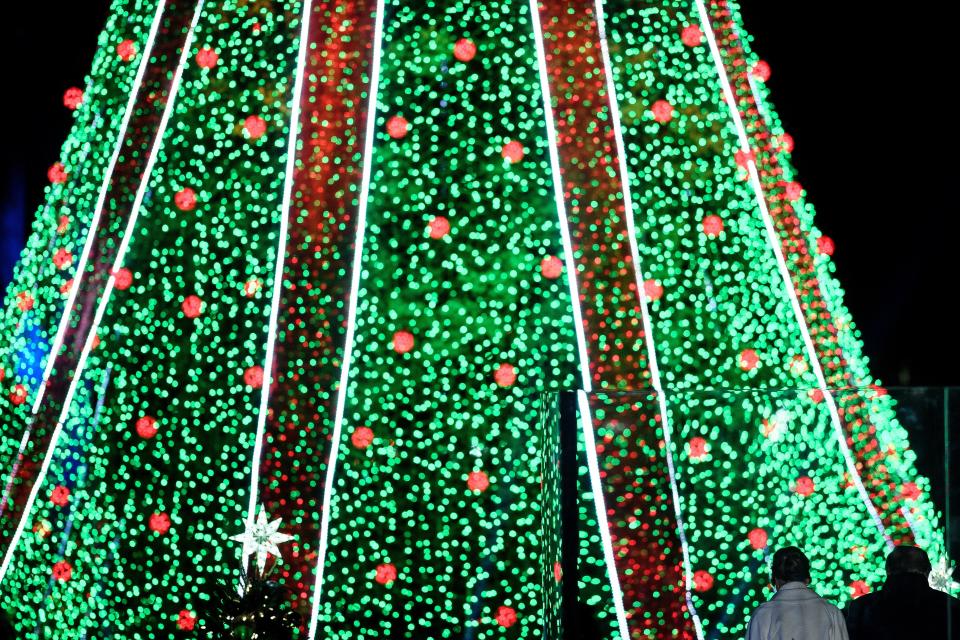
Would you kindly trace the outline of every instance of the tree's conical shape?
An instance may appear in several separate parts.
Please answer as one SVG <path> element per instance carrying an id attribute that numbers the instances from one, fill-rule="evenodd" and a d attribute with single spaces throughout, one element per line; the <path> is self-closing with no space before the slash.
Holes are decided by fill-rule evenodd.
<path id="1" fill-rule="evenodd" d="M 595 614 L 597 637 L 741 638 L 750 609 L 766 598 L 766 557 L 775 547 L 799 543 L 811 557 L 820 593 L 840 602 L 880 579 L 880 558 L 893 543 L 913 541 L 942 557 L 937 519 L 890 399 L 871 377 L 829 259 L 834 243 L 820 233 L 790 163 L 791 145 L 763 88 L 768 69 L 751 51 L 734 3 L 724 0 L 502 0 L 414 3 L 397 0 L 116 0 L 69 137 L 0 313 L 0 472 L 0 594 L 25 637 L 178 638 L 193 631 L 206 594 L 237 571 L 240 549 L 228 542 L 260 504 L 294 538 L 271 570 L 289 590 L 306 638 L 552 637 L 561 572 L 556 526 L 556 390 L 582 389 L 580 597 Z"/>

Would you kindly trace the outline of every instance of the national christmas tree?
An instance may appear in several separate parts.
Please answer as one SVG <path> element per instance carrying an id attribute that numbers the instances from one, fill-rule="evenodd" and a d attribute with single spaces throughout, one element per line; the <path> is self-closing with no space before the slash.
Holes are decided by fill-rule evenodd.
<path id="1" fill-rule="evenodd" d="M 871 376 L 830 259 L 835 244 L 814 226 L 814 212 L 789 162 L 793 144 L 767 98 L 769 67 L 752 52 L 735 3 L 726 0 L 405 2 L 390 0 L 115 0 L 89 78 L 63 96 L 76 117 L 6 296 L 0 319 L 1 592 L 3 605 L 25 637 L 179 638 L 199 632 L 217 587 L 237 574 L 241 549 L 228 541 L 263 508 L 292 537 L 267 569 L 303 616 L 303 638 L 464 637 L 479 639 L 550 637 L 562 573 L 555 538 L 556 391 L 581 390 L 580 596 L 611 638 L 740 637 L 751 609 L 768 597 L 766 560 L 775 547 L 798 543 L 811 555 L 818 592 L 841 603 L 881 582 L 881 558 L 892 544 L 911 541 L 944 558 L 938 519 L 889 395 Z"/>

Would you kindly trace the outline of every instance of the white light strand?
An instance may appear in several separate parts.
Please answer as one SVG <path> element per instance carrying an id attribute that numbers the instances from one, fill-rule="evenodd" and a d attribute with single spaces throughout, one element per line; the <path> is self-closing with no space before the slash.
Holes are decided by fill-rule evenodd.
<path id="1" fill-rule="evenodd" d="M 634 207 L 632 199 L 630 177 L 619 107 L 605 25 L 603 0 L 595 0 L 595 10 L 598 27 L 612 123 L 615 137 L 631 253 L 638 296 L 640 304 L 652 385 L 656 393 L 664 438 L 664 447 L 678 536 L 681 546 L 684 570 L 684 583 L 685 599 L 698 639 L 703 640 L 702 624 L 692 598 L 693 573 L 688 542 L 685 531 L 681 499 L 677 480 L 672 441 L 672 429 L 658 364 L 654 327 L 647 301 L 644 283 L 642 262 L 638 246 Z"/>
<path id="2" fill-rule="evenodd" d="M 373 41 L 373 53 L 370 71 L 371 80 L 366 119 L 361 186 L 358 198 L 357 230 L 353 257 L 343 361 L 337 395 L 333 430 L 331 436 L 331 449 L 324 484 L 317 558 L 317 564 L 310 621 L 307 640 L 315 640 L 318 626 L 325 563 L 329 540 L 331 505 L 341 438 L 349 376 L 352 358 L 364 239 L 372 169 L 373 143 L 376 131 L 376 119 L 381 59 L 385 4 L 384 0 L 377 0 Z"/>
<path id="3" fill-rule="evenodd" d="M 257 487 L 259 483 L 262 451 L 269 400 L 269 392 L 272 382 L 272 373 L 284 268 L 295 167 L 295 161 L 306 61 L 306 53 L 309 42 L 310 15 L 312 8 L 312 0 L 304 0 L 301 21 L 295 81 L 290 112 L 290 120 L 283 193 L 280 216 L 279 237 L 275 266 L 270 313 L 267 331 L 266 351 L 264 361 L 261 393 L 254 447 L 251 464 L 250 496 L 248 508 L 247 521 L 254 521 L 258 499 Z"/>
<path id="4" fill-rule="evenodd" d="M 532 27 L 536 49 L 547 136 L 555 203 L 559 217 L 561 237 L 564 249 L 565 261 L 579 357 L 582 391 L 578 392 L 578 401 L 581 424 L 584 435 L 588 468 L 602 546 L 621 640 L 629 640 L 630 636 L 623 601 L 623 596 L 613 550 L 599 470 L 591 412 L 586 394 L 593 390 L 581 311 L 579 290 L 576 278 L 576 268 L 563 192 L 557 140 L 539 11 L 538 0 L 530 0 Z"/>

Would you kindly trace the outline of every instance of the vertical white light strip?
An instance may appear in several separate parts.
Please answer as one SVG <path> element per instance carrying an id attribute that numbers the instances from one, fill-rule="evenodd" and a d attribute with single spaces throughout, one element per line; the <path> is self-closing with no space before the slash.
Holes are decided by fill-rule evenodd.
<path id="1" fill-rule="evenodd" d="M 317 566 L 308 636 L 308 640 L 316 638 L 326 556 L 329 536 L 331 505 L 341 438 L 346 399 L 353 354 L 353 346 L 367 212 L 372 171 L 373 145 L 376 129 L 376 120 L 384 22 L 385 0 L 377 0 L 373 46 L 373 53 L 370 70 L 370 88 L 366 118 L 361 185 L 358 201 L 357 227 L 348 304 L 347 325 L 334 420 L 333 430 L 331 436 L 331 448 L 324 485 L 317 559 Z"/>
<path id="2" fill-rule="evenodd" d="M 849 474 L 877 528 L 890 549 L 894 545 L 863 483 L 846 441 L 846 435 L 833 397 L 830 392 L 798 298 L 782 251 L 782 247 L 767 206 L 756 165 L 751 158 L 747 163 L 751 183 L 766 230 L 768 239 L 776 258 L 781 276 L 795 315 L 808 358 L 829 411 L 837 440 Z M 725 98 L 733 119 L 741 149 L 749 155 L 750 145 L 721 55 L 704 1 L 696 0 L 703 31 L 707 38 L 715 66 L 718 72 Z"/>
<path id="3" fill-rule="evenodd" d="M 272 381 L 272 373 L 287 240 L 295 166 L 296 146 L 299 130 L 300 107 L 304 81 L 312 0 L 304 0 L 302 13 L 295 82 L 293 90 L 284 184 L 280 217 L 279 237 L 275 267 L 263 373 L 263 378 L 251 470 L 250 495 L 247 520 L 252 523 L 256 514 L 262 445 L 268 408 L 269 392 Z"/>
<path id="4" fill-rule="evenodd" d="M 76 267 L 75 274 L 62 314 L 57 333 L 50 349 L 42 379 L 32 407 L 32 414 L 37 415 L 45 393 L 46 387 L 64 338 L 87 263 L 92 248 L 115 167 L 122 149 L 126 133 L 140 87 L 147 68 L 155 39 L 161 20 L 166 0 L 159 0 L 157 7 L 135 78 L 125 109 L 114 150 L 105 173 L 95 206 L 91 223 L 87 233 L 83 249 Z"/>
<path id="5" fill-rule="evenodd" d="M 193 18 L 183 46 L 182 53 L 172 79 L 168 99 L 131 209 L 131 213 L 109 278 L 102 295 L 68 390 L 58 419 L 40 469 L 23 510 L 17 528 L 5 554 L 0 570 L 0 583 L 4 578 L 48 470 L 83 371 L 115 283 L 114 272 L 121 267 L 135 227 L 167 125 L 176 101 L 183 70 L 192 48 L 193 37 L 205 0 L 198 0 L 194 10 Z"/>
<path id="6" fill-rule="evenodd" d="M 606 32 L 603 0 L 595 0 L 595 9 L 612 123 L 615 139 L 631 255 L 645 336 L 645 340 L 652 385 L 657 397 L 665 443 L 664 447 L 678 536 L 680 541 L 683 561 L 685 600 L 698 638 L 703 639 L 702 624 L 693 601 L 691 588 L 693 575 L 688 540 L 686 536 L 672 444 L 672 429 L 658 364 L 654 328 L 646 297 L 641 258 L 637 241 L 637 234 L 630 182 L 630 177 L 616 88 Z"/>
<path id="7" fill-rule="evenodd" d="M 586 454 L 591 481 L 591 491 L 594 499 L 604 556 L 609 578 L 621 640 L 629 640 L 630 636 L 623 601 L 622 591 L 614 555 L 599 472 L 592 418 L 587 395 L 592 389 L 592 384 L 576 275 L 576 268 L 564 198 L 555 124 L 553 112 L 538 0 L 529 0 L 534 43 L 535 44 L 552 176 L 555 203 L 558 214 L 561 237 L 564 248 L 565 263 L 579 357 L 582 391 L 578 392 L 578 403 L 582 429 L 584 434 Z"/>

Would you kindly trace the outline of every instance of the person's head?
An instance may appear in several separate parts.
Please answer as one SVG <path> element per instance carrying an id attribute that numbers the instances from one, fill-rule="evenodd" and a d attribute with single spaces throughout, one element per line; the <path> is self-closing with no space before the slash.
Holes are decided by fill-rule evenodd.
<path id="1" fill-rule="evenodd" d="M 914 574 L 927 577 L 932 569 L 931 564 L 926 552 L 916 546 L 902 545 L 894 548 L 886 560 L 886 571 L 887 577 L 909 574 Z"/>
<path id="2" fill-rule="evenodd" d="M 778 589 L 785 584 L 791 582 L 801 582 L 807 585 L 810 581 L 810 564 L 808 559 L 800 549 L 795 547 L 784 547 L 774 553 L 772 561 L 772 579 L 774 586 Z"/>

